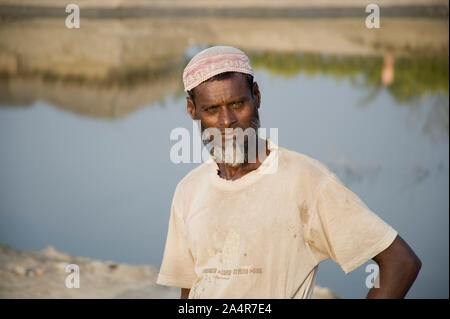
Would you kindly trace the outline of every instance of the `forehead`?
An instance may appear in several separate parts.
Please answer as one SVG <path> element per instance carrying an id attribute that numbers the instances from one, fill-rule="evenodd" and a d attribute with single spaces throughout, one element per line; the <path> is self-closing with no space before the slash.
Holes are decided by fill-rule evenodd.
<path id="1" fill-rule="evenodd" d="M 237 98 L 243 97 L 249 95 L 249 88 L 247 82 L 246 75 L 239 73 L 235 73 L 231 77 L 221 80 L 216 80 L 202 83 L 195 88 L 195 98 L 196 104 L 203 105 L 214 105 L 222 103 L 226 103 Z"/>

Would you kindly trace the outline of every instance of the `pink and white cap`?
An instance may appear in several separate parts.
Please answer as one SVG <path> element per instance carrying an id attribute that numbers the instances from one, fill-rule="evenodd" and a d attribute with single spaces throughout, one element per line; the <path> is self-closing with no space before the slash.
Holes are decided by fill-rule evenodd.
<path id="1" fill-rule="evenodd" d="M 183 77 L 184 88 L 186 92 L 196 87 L 201 83 L 218 74 L 226 72 L 239 72 L 247 74 L 254 75 L 254 73 L 249 60 L 245 53 L 238 49 L 230 46 L 215 46 L 206 49 L 200 52 L 193 57 L 184 70 Z"/>

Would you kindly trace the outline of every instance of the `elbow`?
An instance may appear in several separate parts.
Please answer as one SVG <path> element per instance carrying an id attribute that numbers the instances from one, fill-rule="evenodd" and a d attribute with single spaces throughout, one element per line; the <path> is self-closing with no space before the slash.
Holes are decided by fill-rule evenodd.
<path id="1" fill-rule="evenodd" d="M 414 268 L 416 273 L 416 277 L 418 273 L 419 273 L 422 266 L 422 261 L 416 256 L 414 260 Z"/>
<path id="2" fill-rule="evenodd" d="M 415 255 L 411 257 L 405 262 L 405 267 L 413 278 L 415 279 L 418 275 L 421 269 L 422 265 L 422 261 Z"/>

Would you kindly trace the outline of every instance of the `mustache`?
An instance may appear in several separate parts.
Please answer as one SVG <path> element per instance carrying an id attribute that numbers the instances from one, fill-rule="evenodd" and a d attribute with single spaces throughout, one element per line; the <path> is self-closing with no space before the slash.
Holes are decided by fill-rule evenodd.
<path id="1" fill-rule="evenodd" d="M 260 128 L 260 120 L 258 114 L 256 114 L 256 115 L 252 117 L 249 124 L 249 128 L 253 128 L 255 131 L 257 135 L 258 132 L 258 128 Z M 202 137 L 203 137 L 203 134 L 206 129 L 202 122 L 200 122 L 201 129 L 201 133 Z M 223 135 L 225 131 L 225 128 L 221 128 L 217 127 L 221 132 Z M 232 129 L 236 129 L 240 128 L 243 130 L 247 129 L 246 128 L 238 127 L 232 127 Z M 204 140 L 202 139 L 204 142 L 209 142 L 208 138 Z"/>
<path id="2" fill-rule="evenodd" d="M 210 140 L 215 135 L 203 134 L 206 129 L 200 121 L 201 129 L 201 138 L 206 148 L 215 161 L 221 163 L 226 163 L 231 166 L 236 167 L 249 162 L 249 147 L 250 149 L 249 140 L 250 136 L 245 136 L 242 146 L 237 141 L 237 134 L 236 136 L 236 140 L 225 140 L 225 145 L 220 144 L 220 148 L 214 141 L 216 139 Z M 244 131 L 249 128 L 253 129 L 254 132 L 251 133 L 255 138 L 252 143 L 256 142 L 258 145 L 258 130 L 260 127 L 260 122 L 258 113 L 256 112 L 249 122 L 249 126 L 245 129 L 238 127 L 232 127 L 232 129 L 240 129 Z M 231 154 L 225 150 L 228 146 L 233 148 Z M 215 128 L 220 131 L 221 134 L 224 135 L 225 129 Z M 251 144 L 253 145 L 252 149 L 258 146 Z"/>

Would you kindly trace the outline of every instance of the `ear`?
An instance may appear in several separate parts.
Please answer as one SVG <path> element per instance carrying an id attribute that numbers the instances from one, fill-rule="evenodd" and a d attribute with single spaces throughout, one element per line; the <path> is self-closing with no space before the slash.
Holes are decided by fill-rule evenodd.
<path id="1" fill-rule="evenodd" d="M 192 119 L 195 120 L 197 119 L 197 113 L 196 115 L 195 105 L 191 98 L 188 96 L 187 98 L 186 96 L 187 106 L 187 110 Z"/>
<path id="2" fill-rule="evenodd" d="M 255 105 L 257 109 L 259 109 L 261 101 L 261 96 L 257 82 L 254 82 L 253 89 L 253 94 L 255 101 Z"/>

